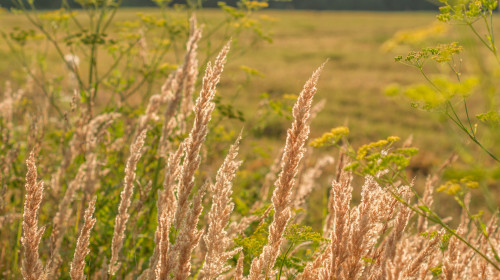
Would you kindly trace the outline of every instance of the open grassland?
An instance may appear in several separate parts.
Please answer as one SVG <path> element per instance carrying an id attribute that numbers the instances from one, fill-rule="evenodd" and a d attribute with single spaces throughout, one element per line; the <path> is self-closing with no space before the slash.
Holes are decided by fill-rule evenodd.
<path id="1" fill-rule="evenodd" d="M 22 16 L 4 13 L 0 15 L 1 32 L 12 39 L 0 45 L 0 92 L 5 92 L 0 104 L 0 247 L 15 244 L 12 253 L 0 249 L 0 279 L 214 279 L 218 275 L 242 279 L 495 279 L 500 239 L 497 223 L 499 168 L 492 161 L 498 153 L 495 126 L 500 124 L 494 63 L 457 24 L 447 30 L 433 27 L 434 13 L 256 12 L 249 8 L 244 13 L 225 7 L 234 18 L 214 10 L 198 11 L 196 17 L 173 11 L 120 9 L 109 31 L 84 16 L 95 18 L 92 7 L 78 13 L 40 13 L 38 34 Z M 423 101 L 427 105 L 445 95 L 440 108 L 451 109 L 457 119 L 415 109 L 408 99 L 383 95 L 425 80 L 416 69 L 394 62 L 394 57 L 412 50 L 458 40 L 466 51 L 456 56 L 453 45 L 413 54 L 451 64 L 425 64 L 425 71 L 435 88 L 421 86 L 416 100 L 425 94 L 433 96 Z M 467 104 L 470 116 L 489 110 L 491 124 L 470 124 L 459 132 L 450 120 L 460 126 Z M 472 72 L 481 84 L 470 99 L 461 98 Z M 459 80 L 435 85 L 432 79 L 440 75 Z M 465 140 L 465 133 L 480 146 L 483 144 L 492 150 L 480 149 Z M 458 163 L 443 160 L 456 151 Z M 242 1 L 243 5 L 262 5 L 262 2 Z M 99 19 L 106 18 L 106 5 Z M 326 101 L 322 111 L 316 105 Z"/>
<path id="2" fill-rule="evenodd" d="M 243 111 L 250 118 L 257 108 L 262 93 L 266 92 L 274 99 L 281 99 L 284 94 L 295 94 L 311 68 L 329 58 L 330 62 L 327 65 L 319 87 L 318 99 L 327 99 L 326 107 L 313 122 L 312 136 L 317 136 L 333 127 L 347 123 L 351 129 L 353 143 L 364 143 L 395 134 L 405 138 L 413 133 L 416 145 L 429 147 L 427 157 L 438 151 L 450 150 L 453 141 L 445 137 L 444 128 L 432 121 L 430 115 L 411 108 L 409 102 L 388 98 L 382 93 L 385 87 L 394 82 L 408 84 L 422 81 L 421 76 L 414 69 L 395 63 L 393 59 L 399 52 L 382 52 L 380 46 L 399 30 L 417 28 L 431 24 L 435 19 L 435 13 L 376 13 L 358 12 L 262 11 L 270 19 L 267 25 L 272 34 L 273 43 L 262 42 L 230 57 L 228 63 L 228 76 L 221 81 L 220 93 L 224 101 L 233 103 L 235 108 Z M 12 71 L 19 69 L 13 57 L 8 54 L 5 46 L 0 47 L 0 72 L 3 77 L 8 77 Z M 224 15 L 219 11 L 204 10 L 198 13 L 199 22 L 211 26 L 223 19 Z M 27 25 L 25 18 L 14 15 L 3 15 L 0 19 L 0 25 L 4 28 Z M 153 9 L 134 10 L 121 10 L 117 17 L 118 21 L 133 19 L 138 12 L 148 14 L 158 13 Z M 255 69 L 261 74 L 246 82 L 247 74 L 239 68 L 243 65 Z M 175 57 L 170 57 L 170 63 L 176 63 Z M 285 125 L 277 127 L 284 133 Z M 204 48 L 203 39 L 200 48 Z"/>
<path id="3" fill-rule="evenodd" d="M 412 108 L 407 100 L 390 98 L 383 94 L 385 88 L 391 83 L 409 84 L 423 81 L 422 77 L 416 70 L 394 62 L 394 57 L 410 49 L 401 49 L 391 52 L 381 51 L 381 45 L 399 31 L 431 25 L 435 20 L 435 13 L 316 12 L 312 11 L 260 11 L 266 20 L 265 29 L 271 33 L 272 43 L 262 42 L 243 49 L 228 59 L 228 74 L 221 82 L 220 92 L 223 102 L 229 103 L 242 112 L 250 119 L 258 107 L 261 93 L 268 93 L 270 99 L 281 100 L 284 94 L 295 94 L 310 69 L 329 58 L 319 88 L 318 99 L 327 99 L 326 107 L 313 122 L 312 136 L 317 136 L 333 127 L 346 124 L 352 129 L 351 141 L 356 145 L 395 135 L 405 138 L 413 134 L 415 146 L 425 147 L 425 151 L 417 157 L 418 164 L 425 168 L 438 162 L 450 152 L 459 140 L 448 138 L 446 131 L 448 126 L 440 124 L 432 115 Z M 0 76 L 6 77 L 19 75 L 19 65 L 3 43 L 0 47 Z M 210 28 L 224 20 L 224 14 L 217 10 L 203 10 L 198 13 L 199 21 Z M 0 26 L 7 31 L 11 27 L 28 25 L 27 20 L 23 16 L 4 14 L 0 18 Z M 123 21 L 134 19 L 138 13 L 154 14 L 159 12 L 153 9 L 131 9 L 120 11 L 116 20 Z M 278 136 L 276 142 L 283 140 L 286 122 L 272 123 L 266 133 Z M 256 70 L 260 73 L 247 81 L 248 74 L 240 69 L 242 65 Z M 178 63 L 182 56 L 171 56 L 164 60 L 173 64 Z M 450 40 L 450 36 L 461 40 L 451 31 L 443 36 L 442 41 Z M 207 43 L 202 40 L 200 45 L 202 57 Z M 243 34 L 237 43 L 248 45 Z M 65 71 L 59 62 L 56 67 L 55 71 Z M 218 30 L 214 37 L 222 37 L 222 31 Z M 49 53 L 48 60 L 57 58 Z M 142 97 L 135 97 L 135 103 Z"/>
<path id="4" fill-rule="evenodd" d="M 242 142 L 242 151 L 251 151 L 246 159 L 247 170 L 255 172 L 270 164 L 279 152 L 275 147 L 279 147 L 285 138 L 289 121 L 282 116 L 272 115 L 262 117 L 259 105 L 263 102 L 262 94 L 266 93 L 269 100 L 279 102 L 286 110 L 290 110 L 297 92 L 312 69 L 329 58 L 319 83 L 316 100 L 326 99 L 325 107 L 312 122 L 311 139 L 336 126 L 347 125 L 351 132 L 349 140 L 356 148 L 369 142 L 395 135 L 405 139 L 412 134 L 414 146 L 420 148 L 420 152 L 412 161 L 413 175 L 420 174 L 419 181 L 423 178 L 460 146 L 471 144 L 455 130 L 449 121 L 439 119 L 437 115 L 413 108 L 407 99 L 385 96 L 384 89 L 389 85 L 395 83 L 406 85 L 426 82 L 417 70 L 394 62 L 394 57 L 409 52 L 411 48 L 403 47 L 388 51 L 382 48 L 383 44 L 401 30 L 413 30 L 432 25 L 436 21 L 434 12 L 349 12 L 283 11 L 263 10 L 255 16 L 264 20 L 264 30 L 270 34 L 272 42 L 260 41 L 256 44 L 251 44 L 252 34 L 234 34 L 235 51 L 229 55 L 226 73 L 217 90 L 223 104 L 230 104 L 237 110 L 242 111 L 247 122 L 244 130 L 251 131 L 256 126 L 264 125 L 260 132 Z M 197 12 L 198 22 L 205 25 L 204 35 L 200 42 L 200 61 L 204 62 L 223 45 L 222 38 L 227 35 L 224 29 L 216 29 L 225 19 L 226 15 L 220 11 L 206 9 Z M 439 42 L 460 41 L 468 46 L 464 56 L 464 75 L 469 70 L 480 68 L 482 62 L 475 60 L 476 42 L 467 37 L 460 26 L 454 26 L 433 41 Z M 0 77 L 23 81 L 25 77 L 16 58 L 10 54 L 6 44 L 0 44 Z M 122 9 L 117 13 L 116 22 L 136 20 L 139 14 L 158 15 L 160 11 L 153 9 Z M 0 25 L 4 31 L 18 26 L 25 27 L 29 24 L 24 16 L 5 13 L 0 16 Z M 39 46 L 39 48 L 48 50 L 45 65 L 50 65 L 49 73 L 65 73 L 65 69 L 49 46 Z M 164 59 L 165 63 L 177 65 L 182 63 L 183 42 L 177 42 Z M 135 96 L 128 101 L 132 107 L 144 107 L 150 96 Z M 313 201 L 321 201 L 325 204 L 324 189 L 312 193 Z M 171 17 L 176 20 L 185 20 L 185 14 L 173 11 Z M 242 66 L 257 70 L 251 75 L 242 70 Z M 233 119 L 235 130 L 239 130 L 243 124 Z M 441 70 L 430 66 L 427 70 L 432 74 Z M 472 99 L 471 103 L 481 110 L 483 106 Z M 120 26 L 113 26 L 110 33 L 119 30 Z M 115 94 L 100 98 L 116 98 Z M 157 90 L 164 79 L 159 78 Z M 485 155 L 480 153 L 477 157 L 484 159 Z M 208 168 L 215 172 L 216 165 Z M 110 58 L 101 55 L 100 60 Z M 316 223 L 322 222 L 319 215 Z M 109 64 L 101 61 L 100 66 Z M 334 154 L 336 150 L 329 151 Z"/>
<path id="5" fill-rule="evenodd" d="M 261 106 L 264 100 L 262 94 L 267 94 L 266 103 L 275 101 L 286 111 L 282 114 L 290 116 L 289 111 L 299 88 L 311 69 L 328 59 L 323 75 L 320 80 L 317 100 L 326 99 L 325 107 L 312 122 L 311 137 L 316 137 L 336 126 L 347 125 L 351 131 L 349 140 L 355 147 L 393 135 L 400 136 L 403 140 L 412 135 L 414 146 L 420 148 L 420 152 L 412 161 L 412 170 L 424 175 L 463 145 L 474 146 L 458 133 L 449 120 L 443 119 L 436 114 L 413 108 L 408 99 L 389 97 L 384 94 L 385 88 L 394 83 L 404 86 L 426 81 L 416 69 L 394 62 L 394 56 L 403 55 L 414 49 L 405 46 L 386 51 L 382 45 L 401 31 L 413 31 L 436 24 L 436 14 L 432 12 L 343 12 L 321 11 L 287 11 L 263 10 L 253 16 L 263 21 L 263 29 L 272 39 L 272 43 L 261 40 L 252 45 L 253 33 L 232 34 L 222 27 L 227 16 L 220 10 L 205 9 L 197 12 L 198 21 L 205 26 L 204 35 L 200 42 L 200 60 L 203 64 L 218 51 L 224 42 L 222 38 L 232 35 L 236 50 L 229 55 L 226 75 L 221 81 L 218 91 L 222 104 L 231 104 L 235 110 L 242 111 L 247 122 L 245 129 L 250 131 L 256 126 L 263 126 L 253 142 L 251 137 L 242 144 L 270 163 L 278 153 L 275 147 L 285 139 L 288 122 L 283 115 L 274 114 L 262 116 Z M 488 59 L 478 58 L 481 48 L 466 28 L 456 24 L 423 45 L 458 41 L 468 47 L 462 55 L 464 62 L 461 68 L 463 73 L 483 71 Z M 21 66 L 5 44 L 0 44 L 0 76 L 23 83 L 25 79 Z M 66 73 L 66 69 L 49 45 L 35 46 L 46 54 L 45 66 L 49 73 Z M 159 9 L 120 9 L 114 22 L 119 23 L 136 20 L 139 15 L 159 15 Z M 30 24 L 24 16 L 4 12 L 0 17 L 0 25 L 4 31 L 19 27 L 26 27 Z M 171 44 L 172 49 L 163 60 L 174 67 L 182 63 L 184 46 L 182 40 Z M 133 107 L 144 107 L 149 97 L 136 95 L 127 101 Z M 473 97 L 468 101 L 472 112 L 484 110 L 484 105 Z M 181 21 L 186 19 L 184 12 L 169 11 L 171 19 Z M 431 65 L 425 68 L 430 74 L 442 72 L 440 68 Z M 100 66 L 107 66 L 109 56 L 100 55 Z M 158 91 L 163 80 L 160 76 L 153 92 Z M 109 34 L 120 30 L 120 25 L 114 25 Z M 239 130 L 242 124 L 234 119 L 235 130 Z M 263 163 L 259 158 L 254 165 L 257 170 Z M 99 98 L 117 98 L 113 93 Z M 157 34 L 147 34 L 152 41 Z M 79 14 L 79 18 L 85 22 L 85 15 Z M 480 160 L 488 157 L 480 153 Z M 250 68 L 251 74 L 241 68 Z M 478 100 L 485 96 L 478 93 Z M 488 139 L 483 139 L 488 146 Z"/>

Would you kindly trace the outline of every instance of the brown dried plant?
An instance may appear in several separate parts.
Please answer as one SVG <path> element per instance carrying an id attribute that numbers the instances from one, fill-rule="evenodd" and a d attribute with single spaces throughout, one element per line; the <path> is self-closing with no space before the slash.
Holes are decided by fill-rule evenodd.
<path id="1" fill-rule="evenodd" d="M 111 247 L 112 254 L 109 263 L 108 273 L 113 276 L 119 268 L 120 265 L 118 261 L 119 254 L 123 246 L 123 242 L 125 237 L 125 231 L 127 222 L 129 218 L 128 209 L 130 205 L 134 187 L 134 183 L 136 174 L 135 173 L 138 162 L 142 154 L 142 148 L 145 142 L 146 134 L 147 130 L 141 132 L 132 145 L 130 149 L 130 154 L 125 169 L 124 187 L 120 195 L 121 199 L 118 208 L 118 213 L 115 220 L 115 224 Z"/>
<path id="2" fill-rule="evenodd" d="M 231 146 L 227 155 L 222 165 L 218 171 L 215 185 L 211 185 L 212 201 L 212 206 L 208 215 L 208 230 L 203 238 L 207 248 L 207 252 L 205 256 L 203 267 L 199 274 L 201 279 L 212 279 L 228 270 L 232 267 L 226 264 L 227 260 L 233 257 L 240 249 L 235 249 L 231 251 L 227 251 L 232 243 L 225 230 L 234 207 L 234 203 L 231 202 L 232 188 L 232 182 L 236 174 L 236 171 L 242 162 L 235 159 L 237 158 L 239 142 L 241 138 L 241 133 L 235 143 Z"/>
<path id="3" fill-rule="evenodd" d="M 85 212 L 84 219 L 84 223 L 77 241 L 76 247 L 72 263 L 71 262 L 70 275 L 72 280 L 82 280 L 86 279 L 84 274 L 85 262 L 85 257 L 91 252 L 88 248 L 90 241 L 90 233 L 96 222 L 96 219 L 92 217 L 95 210 L 96 197 L 90 201 L 90 202 Z"/>
<path id="4" fill-rule="evenodd" d="M 273 221 L 269 227 L 268 244 L 264 246 L 262 253 L 258 259 L 253 259 L 249 279 L 253 280 L 260 279 L 266 279 L 274 275 L 273 267 L 279 254 L 285 228 L 291 216 L 290 212 L 292 189 L 294 186 L 294 177 L 296 176 L 299 164 L 304 152 L 304 146 L 309 134 L 309 125 L 310 111 L 320 73 L 323 68 L 324 64 L 314 72 L 312 76 L 306 83 L 293 109 L 294 122 L 288 132 L 282 160 L 281 172 L 275 184 L 276 186 L 272 199 L 273 205 L 275 211 Z"/>
<path id="5" fill-rule="evenodd" d="M 40 259 L 39 252 L 39 247 L 42 236 L 46 227 L 38 228 L 38 219 L 40 207 L 43 196 L 43 181 L 37 182 L 37 170 L 35 162 L 35 155 L 32 151 L 26 161 L 27 167 L 26 182 L 25 186 L 26 190 L 22 227 L 21 243 L 23 247 L 23 255 L 21 271 L 24 279 L 27 280 L 40 280 L 47 279 L 47 276 Z"/>
<path id="6" fill-rule="evenodd" d="M 231 43 L 227 43 L 216 58 L 213 68 L 209 62 L 206 69 L 201 90 L 194 108 L 194 113 L 195 117 L 193 127 L 188 137 L 184 140 L 183 147 L 185 150 L 185 156 L 180 175 L 178 186 L 178 204 L 175 215 L 174 222 L 176 228 L 181 228 L 184 224 L 185 217 L 188 211 L 188 199 L 194 185 L 194 172 L 198 169 L 201 159 L 199 153 L 208 132 L 208 123 L 211 118 L 211 114 L 215 108 L 215 104 L 212 101 L 215 95 L 215 91 L 225 64 L 227 54 Z"/>
<path id="7" fill-rule="evenodd" d="M 497 279 L 494 267 L 470 248 L 466 243 L 448 233 L 456 233 L 493 260 L 500 245 L 500 233 L 496 216 L 480 229 L 467 227 L 471 221 L 470 213 L 464 210 L 457 230 L 448 232 L 420 217 L 416 218 L 411 207 L 432 207 L 434 188 L 440 176 L 428 176 L 422 199 L 416 196 L 412 183 L 385 186 L 378 176 L 365 176 L 359 204 L 353 203 L 353 174 L 344 169 L 348 164 L 347 155 L 341 152 L 337 159 L 337 173 L 331 184 L 322 234 L 327 240 L 317 246 L 311 246 L 311 241 L 303 241 L 292 250 L 282 250 L 292 242 L 284 237 L 288 226 L 304 217 L 293 219 L 292 208 L 306 208 L 306 202 L 314 187 L 322 185 L 319 179 L 333 159 L 328 156 L 321 157 L 316 164 L 302 164 L 315 157 L 305 147 L 309 133 L 310 122 L 325 103 L 312 107 L 319 77 L 325 64 L 321 65 L 305 84 L 292 111 L 294 119 L 287 133 L 285 145 L 256 192 L 259 197 L 248 214 L 234 213 L 235 203 L 233 185 L 242 161 L 237 160 L 241 134 L 230 148 L 212 183 L 208 180 L 202 185 L 197 183 L 209 177 L 200 167 L 212 115 L 215 109 L 214 99 L 230 46 L 228 42 L 222 49 L 213 64 L 208 63 L 203 78 L 200 93 L 193 106 L 192 101 L 198 71 L 197 46 L 201 37 L 201 31 L 193 15 L 183 64 L 167 78 L 160 93 L 152 95 L 145 111 L 130 127 L 132 143 L 124 171 L 123 186 L 116 216 L 110 248 L 98 248 L 111 251 L 109 263 L 104 255 L 98 259 L 102 265 L 99 271 L 93 271 L 93 279 L 136 279 L 161 280 L 208 279 L 267 280 L 295 274 L 297 279 L 433 279 L 438 271 L 441 279 Z M 76 242 L 69 273 L 71 279 L 83 280 L 89 277 L 85 261 L 91 252 L 91 232 L 100 230 L 94 212 L 101 219 L 96 205 L 101 178 L 105 172 L 98 170 L 104 160 L 98 156 L 100 139 L 105 138 L 107 129 L 120 114 L 106 113 L 93 117 L 90 111 L 81 114 L 60 165 L 52 175 L 52 195 L 61 200 L 52 220 L 52 229 L 47 246 L 39 246 L 45 228 L 38 225 L 44 186 L 37 178 L 35 155 L 40 148 L 35 147 L 26 161 L 27 167 L 21 237 L 21 275 L 28 280 L 67 277 L 62 270 L 64 242 L 74 241 L 66 236 L 71 226 L 79 227 L 78 219 L 83 220 Z M 148 237 L 154 239 L 144 251 L 150 260 L 143 258 L 132 264 L 120 254 L 127 249 L 127 225 L 136 227 L 142 223 L 142 207 L 156 203 L 151 212 L 154 231 Z M 136 169 L 146 147 L 146 136 L 152 121 L 163 121 L 162 127 L 155 139 L 156 154 L 144 156 L 158 160 L 156 179 L 163 184 L 153 184 L 148 172 L 136 182 Z M 257 224 L 268 231 L 256 254 L 248 252 L 248 248 L 238 243 L 239 237 L 246 237 Z M 0 103 L 8 122 L 12 119 L 14 95 L 10 89 L 6 100 Z M 307 253 L 302 255 L 303 270 L 285 265 L 287 256 L 293 256 L 305 248 Z M 192 111 L 194 123 L 186 138 L 172 149 L 177 142 L 169 140 L 173 134 L 182 135 L 187 129 L 186 120 Z M 146 41 L 143 34 L 139 42 L 142 59 L 148 61 Z M 134 186 L 148 181 L 138 200 L 134 202 Z M 261 212 L 253 212 L 267 203 L 272 180 L 275 186 L 269 206 Z M 7 213 L 0 216 L 2 222 L 10 221 L 20 213 Z M 74 162 L 78 171 L 72 178 L 65 174 Z M 81 213 L 88 201 L 88 206 L 83 215 L 72 219 L 73 215 Z M 40 257 L 39 250 L 49 252 L 46 259 Z M 69 182 L 64 193 L 60 192 L 66 178 Z M 84 163 L 76 163 L 79 154 L 85 158 Z M 72 205 L 81 194 L 80 207 Z M 465 196 L 465 210 L 471 201 Z M 0 253 L 0 261 L 5 255 L 5 248 Z M 211 196 L 204 199 L 207 190 Z M 48 263 L 44 268 L 42 259 Z"/>

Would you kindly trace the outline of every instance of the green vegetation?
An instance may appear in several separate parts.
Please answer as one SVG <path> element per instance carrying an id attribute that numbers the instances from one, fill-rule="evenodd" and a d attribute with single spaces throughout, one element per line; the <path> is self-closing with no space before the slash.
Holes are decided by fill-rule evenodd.
<path id="1" fill-rule="evenodd" d="M 298 78 L 289 78 L 305 76 L 308 70 L 313 68 L 326 58 L 330 58 L 331 62 L 326 67 L 326 71 L 333 73 L 332 77 L 322 79 L 318 94 L 318 100 L 326 99 L 328 105 L 312 123 L 314 136 L 334 126 L 342 125 L 347 121 L 352 130 L 353 143 L 361 144 L 376 138 L 385 137 L 395 134 L 405 138 L 413 133 L 416 146 L 430 147 L 429 151 L 423 151 L 422 160 L 423 167 L 439 162 L 440 157 L 433 154 L 452 151 L 452 145 L 442 127 L 434 122 L 430 115 L 410 109 L 407 103 L 397 102 L 380 94 L 389 83 L 411 84 L 420 80 L 419 74 L 393 63 L 394 52 L 385 52 L 380 49 L 382 44 L 402 29 L 413 29 L 428 25 L 433 21 L 434 15 L 430 13 L 376 13 L 290 12 L 266 11 L 258 15 L 268 21 L 266 25 L 273 38 L 272 44 L 262 42 L 257 45 L 241 50 L 228 61 L 228 82 L 221 84 L 221 102 L 243 112 L 245 117 L 250 118 L 260 102 L 279 101 L 286 94 L 293 94 L 302 81 Z M 209 27 L 221 21 L 225 14 L 219 11 L 204 10 L 197 12 L 198 21 Z M 5 54 L 0 69 L 2 75 L 15 74 L 19 68 L 12 69 L 12 65 L 17 65 L 14 57 Z M 4 14 L 0 19 L 3 27 L 26 26 L 26 19 Z M 278 123 L 272 124 L 276 131 L 269 133 L 281 137 L 275 141 L 281 141 L 287 122 L 279 118 Z M 138 10 L 122 10 L 117 16 L 117 21 L 135 17 Z M 182 58 L 167 56 L 165 60 L 174 65 Z M 203 60 L 208 42 L 202 41 L 200 54 Z M 158 15 L 154 10 L 141 9 L 139 13 Z M 215 40 L 220 40 L 224 32 L 214 33 Z M 238 40 L 245 41 L 246 34 Z M 389 110 L 380 110 L 380 108 L 392 108 Z M 7 48 L 2 51 L 7 54 Z M 284 79 L 288 83 L 281 83 Z M 252 43 L 247 41 L 241 44 Z"/>
<path id="2" fill-rule="evenodd" d="M 348 1 L 330 0 L 332 1 L 316 0 L 268 0 L 260 2 L 267 2 L 270 8 L 285 9 L 316 9 L 320 10 L 331 9 L 368 10 L 437 10 L 437 1 L 429 0 L 368 0 Z M 185 1 L 177 0 L 168 0 L 173 5 L 185 4 L 187 3 L 197 5 L 202 2 L 203 7 L 217 7 L 219 0 L 189 0 Z M 155 6 L 155 0 L 122 0 L 122 7 L 138 6 L 140 7 Z M 50 9 L 58 8 L 59 3 L 48 0 L 39 0 L 35 2 L 39 9 Z M 78 7 L 78 0 L 66 0 L 71 6 Z M 225 0 L 229 5 L 236 6 L 239 0 Z M 5 7 L 10 7 L 14 4 L 6 3 L 1 4 Z"/>
<path id="3" fill-rule="evenodd" d="M 328 279 L 469 278 L 494 279 L 500 270 L 498 210 L 497 185 L 500 178 L 498 136 L 498 77 L 500 62 L 495 41 L 495 1 L 441 0 L 440 15 L 426 14 L 295 12 L 261 11 L 268 6 L 267 2 L 242 0 L 235 7 L 219 2 L 219 10 L 196 10 L 197 4 L 171 7 L 168 1 L 156 1 L 157 10 L 122 10 L 120 1 L 81 0 L 77 11 L 64 2 L 59 10 L 39 11 L 32 1 L 18 1 L 18 9 L 1 13 L 0 73 L 7 77 L 0 102 L 0 236 L 1 248 L 15 247 L 10 252 L 0 251 L 0 274 L 7 279 L 214 279 L 222 275 L 236 279 Z"/>

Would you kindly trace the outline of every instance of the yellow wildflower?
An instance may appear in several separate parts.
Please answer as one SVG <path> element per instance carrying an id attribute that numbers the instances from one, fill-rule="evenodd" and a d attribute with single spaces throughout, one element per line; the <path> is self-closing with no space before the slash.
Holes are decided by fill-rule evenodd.
<path id="1" fill-rule="evenodd" d="M 76 16 L 76 12 L 67 12 L 67 11 L 63 9 L 47 12 L 40 14 L 40 19 L 55 22 L 63 22 L 67 21 L 72 17 Z"/>
<path id="2" fill-rule="evenodd" d="M 387 139 L 387 141 L 391 143 L 394 142 L 400 141 L 400 137 L 396 136 L 389 136 Z"/>
<path id="3" fill-rule="evenodd" d="M 374 148 L 381 147 L 386 145 L 390 143 L 389 142 L 388 140 L 378 140 L 380 141 L 370 143 L 362 146 L 358 149 L 358 152 L 357 159 L 360 160 L 365 158 L 368 152 L 369 151 Z"/>
<path id="4" fill-rule="evenodd" d="M 268 3 L 267 2 L 253 1 L 247 1 L 246 0 L 245 5 L 248 9 L 260 9 L 268 7 Z"/>
<path id="5" fill-rule="evenodd" d="M 348 135 L 350 130 L 346 127 L 337 127 L 332 129 L 330 130 L 332 131 L 324 133 L 322 136 L 311 141 L 310 146 L 316 147 L 317 148 L 329 145 L 333 145 L 339 141 L 342 137 Z"/>
<path id="6" fill-rule="evenodd" d="M 331 129 L 331 133 L 336 136 L 347 136 L 350 132 L 348 128 L 343 126 L 339 126 L 341 127 L 338 127 Z"/>
<path id="7" fill-rule="evenodd" d="M 470 181 L 466 183 L 465 184 L 466 187 L 471 189 L 475 189 L 479 187 L 479 183 L 474 181 Z"/>
<path id="8" fill-rule="evenodd" d="M 454 195 L 460 191 L 461 189 L 460 185 L 455 183 L 456 184 L 451 184 L 448 189 L 447 192 L 448 194 L 453 195 Z"/>
<path id="9" fill-rule="evenodd" d="M 461 187 L 459 183 L 458 183 L 454 180 L 450 181 L 447 181 L 445 184 L 440 186 L 436 191 L 439 192 L 445 192 L 450 195 L 454 195 L 461 191 Z"/>
<path id="10" fill-rule="evenodd" d="M 358 149 L 357 157 L 355 157 L 359 160 L 363 159 L 366 155 L 368 150 L 368 145 L 364 145 Z"/>
<path id="11" fill-rule="evenodd" d="M 397 33 L 390 39 L 384 43 L 381 47 L 382 50 L 386 52 L 390 51 L 402 45 L 420 45 L 428 39 L 431 38 L 437 37 L 447 32 L 448 28 L 446 24 L 437 21 L 431 25 L 420 28 L 401 31 Z"/>
<path id="12" fill-rule="evenodd" d="M 459 181 L 465 185 L 465 187 L 472 189 L 475 189 L 479 187 L 479 183 L 470 179 L 470 177 L 465 177 L 463 178 Z"/>
<path id="13" fill-rule="evenodd" d="M 446 190 L 447 188 L 446 184 L 442 185 L 436 189 L 436 192 L 442 192 Z"/>

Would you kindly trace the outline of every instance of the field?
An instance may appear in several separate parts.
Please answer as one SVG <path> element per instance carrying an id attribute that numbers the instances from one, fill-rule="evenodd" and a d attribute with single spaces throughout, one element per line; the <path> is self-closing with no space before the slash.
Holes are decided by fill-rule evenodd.
<path id="1" fill-rule="evenodd" d="M 409 31 L 424 28 L 436 22 L 436 15 L 432 12 L 396 12 L 392 13 L 304 11 L 262 11 L 258 16 L 264 16 L 266 31 L 272 35 L 272 43 L 262 42 L 249 46 L 244 33 L 240 39 L 244 48 L 236 54 L 231 54 L 228 64 L 229 73 L 222 82 L 220 89 L 222 99 L 251 118 L 253 112 L 257 109 L 261 93 L 268 93 L 271 98 L 279 99 L 285 94 L 295 94 L 309 71 L 326 59 L 330 60 L 319 85 L 318 100 L 326 99 L 326 107 L 312 123 L 312 136 L 316 137 L 333 127 L 346 124 L 351 128 L 351 142 L 357 145 L 396 134 L 404 139 L 412 135 L 416 147 L 425 147 L 414 161 L 416 168 L 428 172 L 430 167 L 439 163 L 453 151 L 456 145 L 466 145 L 460 138 L 450 138 L 450 123 L 444 122 L 437 116 L 412 107 L 408 100 L 384 96 L 384 89 L 394 83 L 405 85 L 424 82 L 423 77 L 414 69 L 394 62 L 394 56 L 405 54 L 412 49 L 408 47 L 389 51 L 382 50 L 382 45 L 400 31 Z M 9 55 L 5 46 L 0 46 L 0 72 L 2 76 L 11 76 L 19 71 L 19 63 Z M 210 27 L 224 21 L 225 15 L 219 10 L 203 10 L 198 13 L 199 21 Z M 472 48 L 477 43 L 468 36 L 464 37 L 461 26 L 455 26 L 440 36 L 439 42 L 455 40 L 468 42 Z M 132 20 L 139 13 L 159 15 L 154 9 L 121 10 L 116 21 Z M 12 15 L 3 15 L 0 19 L 0 24 L 6 28 L 27 25 L 27 19 Z M 286 121 L 274 126 L 273 135 L 282 135 L 272 143 L 283 140 Z M 260 72 L 250 80 L 245 72 L 241 70 L 241 66 L 247 66 Z M 165 61 L 178 64 L 181 56 L 171 57 Z M 223 35 L 219 30 L 214 35 L 215 39 Z M 430 72 L 437 70 L 431 67 Z"/>
<path id="2" fill-rule="evenodd" d="M 312 136 L 315 137 L 332 128 L 347 123 L 351 129 L 352 142 L 358 145 L 393 135 L 397 135 L 404 139 L 413 134 L 415 146 L 429 147 L 420 155 L 423 165 L 436 164 L 452 150 L 455 143 L 446 136 L 446 125 L 439 124 L 432 115 L 412 108 L 407 101 L 388 97 L 383 94 L 385 87 L 396 82 L 405 85 L 423 81 L 421 75 L 413 69 L 394 62 L 394 56 L 403 54 L 396 51 L 388 52 L 381 50 L 381 45 L 399 31 L 425 27 L 435 22 L 435 14 L 431 12 L 421 13 L 320 12 L 281 11 L 264 11 L 260 13 L 271 18 L 266 25 L 272 35 L 273 43 L 261 42 L 254 46 L 245 48 L 243 52 L 231 55 L 228 64 L 228 74 L 222 81 L 220 92 L 223 99 L 234 104 L 235 108 L 241 110 L 249 117 L 257 109 L 261 94 L 266 92 L 273 98 L 279 99 L 284 94 L 295 94 L 311 70 L 326 59 L 330 59 L 321 78 L 317 100 L 327 99 L 326 107 L 313 122 Z M 222 12 L 205 10 L 198 13 L 200 23 L 206 22 L 209 27 L 224 19 Z M 17 66 L 16 61 L 7 54 L 4 46 L 4 54 L 0 53 L 0 74 L 7 77 L 13 71 L 12 65 Z M 0 18 L 1 27 L 27 25 L 26 19 L 11 15 L 5 15 Z M 124 10 L 118 16 L 118 21 L 135 17 L 138 12 L 155 14 L 155 10 Z M 245 73 L 239 67 L 243 65 L 255 69 L 262 74 L 247 82 Z M 244 83 L 243 90 L 237 87 Z M 176 63 L 175 58 L 171 57 L 172 63 Z M 287 124 L 283 122 L 282 132 Z M 443 42 L 449 38 L 444 35 Z"/>
<path id="3" fill-rule="evenodd" d="M 485 29 L 476 18 L 491 14 L 496 5 L 477 0 L 470 5 L 485 5 L 470 25 L 437 23 L 436 12 L 348 12 L 259 10 L 263 2 L 242 0 L 240 9 L 200 10 L 192 18 L 185 9 L 119 9 L 107 32 L 106 19 L 116 8 L 93 2 L 82 11 L 0 12 L 0 84 L 0 215 L 0 278 L 11 279 L 153 279 L 248 279 L 350 279 L 454 279 L 476 276 L 490 280 L 500 271 L 498 217 L 500 168 L 496 156 L 500 120 L 498 91 L 499 59 L 494 39 L 500 28 Z M 484 17 L 486 26 L 500 17 Z M 317 112 L 315 105 L 325 100 L 324 108 Z M 41 20 L 37 28 L 26 18 Z M 440 167 L 453 153 L 458 156 L 453 160 Z M 468 21 L 467 15 L 453 19 Z"/>

